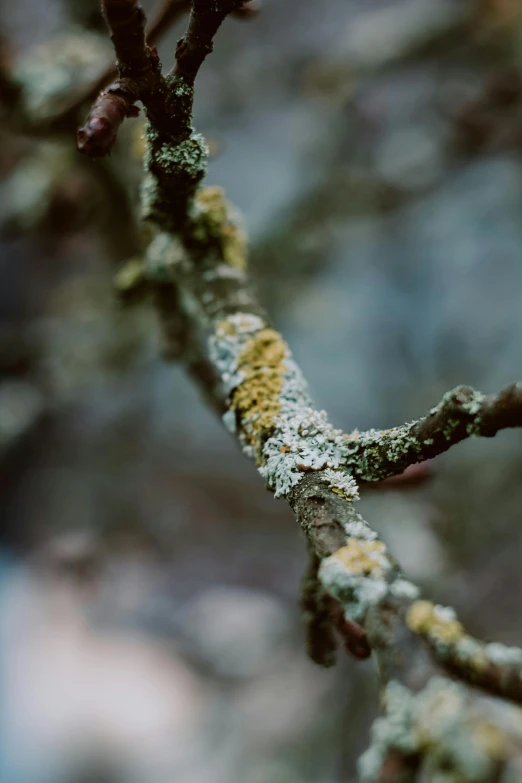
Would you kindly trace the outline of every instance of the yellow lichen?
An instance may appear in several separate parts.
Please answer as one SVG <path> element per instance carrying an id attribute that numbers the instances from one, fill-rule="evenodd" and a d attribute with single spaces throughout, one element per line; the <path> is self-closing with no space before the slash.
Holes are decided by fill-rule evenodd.
<path id="1" fill-rule="evenodd" d="M 285 369 L 284 360 L 288 354 L 287 345 L 276 331 L 266 327 L 250 338 L 238 359 L 238 370 L 243 376 L 245 380 L 233 391 L 231 408 L 239 412 L 243 429 L 248 440 L 254 445 L 260 435 L 271 428 L 280 411 L 280 396 L 283 384 L 283 376 Z"/>
<path id="2" fill-rule="evenodd" d="M 458 620 L 446 618 L 437 611 L 437 607 L 432 602 L 424 600 L 420 600 L 414 602 L 409 609 L 406 618 L 407 625 L 414 633 L 428 636 L 434 640 L 449 644 L 457 642 L 462 639 L 465 635 L 463 627 Z"/>
<path id="3" fill-rule="evenodd" d="M 224 262 L 243 271 L 246 267 L 247 236 L 234 219 L 231 206 L 226 200 L 224 190 L 215 186 L 209 186 L 199 190 L 196 196 L 196 201 L 199 208 L 198 224 L 195 232 L 197 240 L 204 241 L 210 238 L 218 241 L 220 245 Z"/>
<path id="4" fill-rule="evenodd" d="M 116 275 L 114 279 L 114 283 L 117 290 L 123 293 L 126 293 L 133 289 L 137 288 L 145 279 L 145 265 L 141 258 L 133 258 L 128 261 Z"/>
<path id="5" fill-rule="evenodd" d="M 204 215 L 207 225 L 218 230 L 227 219 L 227 202 L 225 198 L 225 193 L 223 188 L 216 186 L 208 186 L 200 189 L 197 193 L 196 200 Z"/>
<path id="6" fill-rule="evenodd" d="M 225 318 L 217 324 L 216 329 L 216 335 L 217 339 L 223 339 L 230 336 L 234 335 L 236 333 L 236 329 L 233 323 L 229 320 Z"/>
<path id="7" fill-rule="evenodd" d="M 241 230 L 238 226 L 231 224 L 225 224 L 222 229 L 221 242 L 224 261 L 228 264 L 239 269 L 244 270 L 246 266 L 247 237 L 245 232 Z"/>
<path id="8" fill-rule="evenodd" d="M 479 746 L 489 757 L 498 761 L 505 759 L 507 750 L 507 741 L 505 736 L 494 724 L 484 721 L 482 721 L 475 726 L 472 733 L 473 738 Z"/>
<path id="9" fill-rule="evenodd" d="M 378 540 L 368 541 L 351 538 L 345 546 L 341 548 L 335 553 L 334 557 L 347 567 L 352 574 L 357 575 L 367 575 L 377 578 L 383 576 L 385 570 L 386 562 L 385 558 L 386 548 L 382 542 Z"/>
<path id="10" fill-rule="evenodd" d="M 354 496 L 349 494 L 344 490 L 335 486 L 330 486 L 331 491 L 336 494 L 338 495 L 348 502 L 353 502 L 354 498 Z"/>

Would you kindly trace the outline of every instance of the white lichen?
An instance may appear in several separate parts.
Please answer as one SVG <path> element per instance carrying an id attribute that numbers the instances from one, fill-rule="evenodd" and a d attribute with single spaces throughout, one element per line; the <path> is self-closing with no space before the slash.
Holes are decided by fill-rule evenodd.
<path id="1" fill-rule="evenodd" d="M 220 322 L 215 332 L 209 339 L 209 355 L 212 362 L 219 372 L 221 379 L 228 394 L 246 379 L 238 370 L 238 361 L 247 344 L 248 339 L 264 328 L 265 324 L 263 320 L 255 315 L 247 313 L 235 313 Z"/>
<path id="2" fill-rule="evenodd" d="M 390 593 L 398 599 L 415 600 L 418 598 L 420 592 L 418 587 L 406 579 L 398 578 L 390 585 Z"/>
<path id="3" fill-rule="evenodd" d="M 444 623 L 451 623 L 457 620 L 456 612 L 452 607 L 439 605 L 435 605 L 433 609 L 433 613 L 436 619 L 437 619 Z"/>
<path id="4" fill-rule="evenodd" d="M 184 256 L 184 250 L 180 242 L 172 235 L 165 232 L 160 232 L 153 238 L 148 247 L 146 253 L 146 273 L 148 278 L 157 282 L 168 282 L 172 280 L 174 272 L 176 266 L 182 263 Z"/>
<path id="5" fill-rule="evenodd" d="M 357 486 L 350 474 L 339 469 L 344 467 L 351 450 L 342 431 L 334 428 L 329 422 L 325 411 L 314 411 L 306 382 L 287 349 L 282 364 L 281 389 L 277 401 L 278 413 L 273 422 L 273 433 L 263 445 L 259 471 L 276 497 L 283 497 L 299 482 L 308 471 L 325 471 L 325 477 L 332 487 L 351 500 L 358 499 Z M 226 391 L 229 395 L 246 380 L 245 372 L 240 369 L 239 364 L 249 340 L 267 326 L 258 316 L 242 313 L 229 316 L 219 323 L 209 345 L 211 360 L 217 368 Z M 240 430 L 240 438 L 244 451 L 250 456 L 257 456 L 252 443 Z"/>
<path id="6" fill-rule="evenodd" d="M 501 733 L 489 719 L 487 713 L 471 706 L 468 694 L 464 687 L 441 677 L 433 677 L 422 691 L 415 694 L 399 682 L 393 681 L 388 684 L 383 695 L 384 716 L 376 720 L 372 729 L 372 740 L 369 748 L 359 760 L 358 767 L 361 783 L 377 783 L 382 780 L 383 767 L 387 759 L 396 755 L 404 758 L 407 766 L 408 761 L 419 764 L 419 776 L 434 781 L 458 781 L 462 783 L 485 783 L 491 780 L 506 747 Z"/>
<path id="7" fill-rule="evenodd" d="M 385 557 L 377 555 L 374 562 L 376 574 L 355 570 L 334 555 L 323 560 L 319 572 L 319 578 L 326 591 L 335 598 L 342 602 L 347 618 L 355 622 L 363 620 L 369 608 L 378 604 L 387 593 L 388 585 L 383 575 L 389 565 Z"/>
<path id="8" fill-rule="evenodd" d="M 328 482 L 329 487 L 348 501 L 353 501 L 359 499 L 359 494 L 357 482 L 355 480 L 350 474 L 340 471 L 327 468 L 323 474 L 324 479 Z"/>
<path id="9" fill-rule="evenodd" d="M 511 665 L 515 665 L 522 666 L 522 650 L 515 647 L 509 647 L 499 643 L 490 643 L 485 646 L 485 651 L 488 657 L 491 662 L 500 666 Z"/>
<path id="10" fill-rule="evenodd" d="M 259 470 L 277 497 L 287 494 L 302 478 L 305 472 L 322 470 L 328 468 L 336 470 L 345 465 L 349 452 L 342 431 L 334 428 L 329 422 L 325 411 L 316 411 L 311 406 L 311 401 L 306 384 L 299 370 L 291 358 L 285 361 L 286 369 L 280 400 L 281 407 L 279 416 L 275 422 L 274 434 L 267 441 L 263 448 L 264 464 Z"/>
<path id="11" fill-rule="evenodd" d="M 222 263 L 211 269 L 204 272 L 203 277 L 206 281 L 211 282 L 217 279 L 231 279 L 241 281 L 245 280 L 245 273 L 243 270 L 228 264 Z"/>
<path id="12" fill-rule="evenodd" d="M 361 515 L 357 514 L 353 514 L 351 520 L 343 524 L 344 530 L 348 538 L 354 538 L 371 541 L 377 539 L 377 533 L 371 529 Z"/>

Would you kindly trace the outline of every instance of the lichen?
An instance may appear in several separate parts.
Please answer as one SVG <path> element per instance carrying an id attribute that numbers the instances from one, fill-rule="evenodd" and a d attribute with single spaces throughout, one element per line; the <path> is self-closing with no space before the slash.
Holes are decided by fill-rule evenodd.
<path id="1" fill-rule="evenodd" d="M 259 470 L 276 497 L 284 496 L 301 480 L 307 471 L 320 471 L 328 468 L 341 473 L 350 452 L 342 432 L 332 427 L 324 411 L 317 411 L 312 408 L 307 386 L 285 343 L 279 335 L 256 316 L 237 314 L 219 322 L 210 341 L 210 356 L 219 373 L 239 422 L 239 438 L 247 455 L 256 459 Z M 355 499 L 352 480 L 346 475 L 335 479 Z"/>
<path id="2" fill-rule="evenodd" d="M 336 429 L 330 424 L 325 411 L 317 411 L 307 404 L 310 400 L 305 384 L 298 369 L 292 360 L 288 359 L 281 394 L 281 413 L 275 423 L 274 433 L 266 442 L 263 449 L 264 465 L 259 469 L 278 498 L 285 494 L 300 481 L 306 471 L 318 471 L 329 468 L 337 471 L 345 465 L 348 452 L 341 431 Z"/>
<path id="3" fill-rule="evenodd" d="M 281 409 L 280 396 L 283 383 L 284 361 L 288 353 L 287 345 L 276 331 L 270 328 L 264 328 L 250 338 L 238 357 L 236 370 L 242 375 L 243 381 L 234 389 L 231 399 L 231 408 L 239 414 L 244 435 L 251 445 L 258 443 L 261 436 L 273 428 L 275 420 Z"/>
<path id="4" fill-rule="evenodd" d="M 242 270 L 246 269 L 247 236 L 240 223 L 240 218 L 239 214 L 226 199 L 222 188 L 212 186 L 199 189 L 196 195 L 196 211 L 194 235 L 195 239 L 202 242 L 215 241 L 219 245 L 224 262 L 233 267 Z"/>
<path id="5" fill-rule="evenodd" d="M 385 710 L 385 716 L 377 719 L 372 726 L 371 739 L 371 745 L 358 761 L 358 770 L 361 783 L 373 783 L 382 779 L 381 770 L 388 754 L 392 750 L 406 756 L 413 756 L 418 750 L 418 739 L 414 732 L 415 704 L 412 694 L 398 682 L 392 681 L 387 686 L 383 695 L 383 706 Z"/>
<path id="6" fill-rule="evenodd" d="M 338 560 L 354 575 L 362 575 L 374 577 L 383 577 L 388 564 L 388 560 L 385 556 L 386 550 L 384 543 L 377 539 L 373 541 L 361 540 L 353 538 L 348 541 L 346 545 L 338 550 L 332 557 Z"/>
<path id="7" fill-rule="evenodd" d="M 173 278 L 174 268 L 182 262 L 184 255 L 184 251 L 179 241 L 171 234 L 164 232 L 160 232 L 153 238 L 148 247 L 146 253 L 146 273 L 148 278 L 156 282 L 170 282 Z"/>
<path id="8" fill-rule="evenodd" d="M 500 666 L 513 665 L 522 667 L 522 649 L 514 647 L 509 647 L 500 643 L 489 643 L 485 645 L 485 652 L 489 660 L 493 663 Z"/>
<path id="9" fill-rule="evenodd" d="M 445 644 L 450 643 L 455 643 L 464 636 L 464 630 L 461 624 L 456 618 L 454 612 L 450 608 L 438 606 L 427 600 L 420 600 L 413 603 L 409 609 L 406 618 L 407 625 L 414 633 L 419 634 L 428 635 L 435 641 L 439 641 Z"/>
<path id="10" fill-rule="evenodd" d="M 114 285 L 118 292 L 125 295 L 142 286 L 145 279 L 145 265 L 142 259 L 138 258 L 132 258 L 119 270 L 114 279 Z"/>
<path id="11" fill-rule="evenodd" d="M 344 530 L 348 538 L 353 537 L 360 539 L 373 541 L 377 538 L 377 533 L 371 529 L 367 522 L 363 519 L 361 515 L 353 512 L 352 513 L 350 521 L 343 523 Z"/>
<path id="12" fill-rule="evenodd" d="M 392 595 L 399 599 L 403 599 L 408 601 L 417 599 L 420 591 L 418 587 L 406 579 L 398 578 L 391 583 L 390 590 Z"/>
<path id="13" fill-rule="evenodd" d="M 487 667 L 489 662 L 493 662 L 495 650 L 491 651 L 491 645 L 485 645 L 470 637 L 457 619 L 453 609 L 436 605 L 429 601 L 420 600 L 414 602 L 409 609 L 406 618 L 406 622 L 411 631 L 424 636 L 434 647 L 442 660 L 452 660 L 460 665 L 467 667 L 471 674 L 481 672 Z M 513 660 L 522 663 L 522 652 L 514 650 Z"/>
<path id="14" fill-rule="evenodd" d="M 237 313 L 226 318 L 217 323 L 214 333 L 209 339 L 209 355 L 212 362 L 217 369 L 223 382 L 226 393 L 230 394 L 245 378 L 238 370 L 238 364 L 239 358 L 250 337 L 265 327 L 264 321 L 256 315 L 245 313 Z"/>
<path id="15" fill-rule="evenodd" d="M 174 233 L 178 233 L 187 222 L 187 217 L 193 207 L 193 198 L 200 183 L 205 175 L 208 157 L 208 148 L 204 139 L 201 135 L 193 133 L 187 138 L 175 140 L 162 135 L 148 122 L 145 129 L 145 147 L 144 162 L 145 176 L 141 191 L 142 218 L 155 222 L 163 228 L 167 227 Z"/>
<path id="16" fill-rule="evenodd" d="M 492 779 L 500 761 L 505 759 L 508 748 L 505 736 L 488 718 L 486 713 L 472 706 L 465 688 L 442 677 L 433 677 L 422 691 L 414 693 L 399 682 L 392 681 L 387 685 L 383 697 L 384 715 L 376 720 L 372 729 L 371 745 L 359 760 L 358 767 L 361 783 L 377 783 L 382 780 L 387 761 L 393 756 L 405 759 L 405 769 L 417 770 L 420 779 L 465 783 L 486 783 Z"/>
<path id="17" fill-rule="evenodd" d="M 352 538 L 348 540 L 347 544 L 329 557 L 324 559 L 319 570 L 319 578 L 326 591 L 342 602 L 348 618 L 355 621 L 362 621 L 370 607 L 376 605 L 387 593 L 389 587 L 387 577 L 393 566 L 387 556 L 385 545 L 378 539 L 373 540 Z"/>
<path id="18" fill-rule="evenodd" d="M 342 497 L 349 502 L 359 499 L 358 485 L 354 478 L 350 475 L 341 471 L 336 471 L 328 468 L 324 471 L 323 476 L 334 493 Z"/>
<path id="19" fill-rule="evenodd" d="M 208 155 L 208 149 L 204 137 L 199 134 L 194 134 L 190 137 L 178 143 L 165 142 L 153 149 L 153 163 L 164 174 L 177 180 L 189 181 L 193 183 L 199 182 L 205 174 Z"/>
<path id="20" fill-rule="evenodd" d="M 348 463 L 358 470 L 357 472 L 371 479 L 378 479 L 387 476 L 386 469 L 381 477 L 379 466 L 384 462 L 399 463 L 406 455 L 420 453 L 423 447 L 414 432 L 415 422 L 403 426 L 385 430 L 377 430 L 371 429 L 364 432 L 355 431 L 344 437 L 350 448 L 350 456 Z"/>

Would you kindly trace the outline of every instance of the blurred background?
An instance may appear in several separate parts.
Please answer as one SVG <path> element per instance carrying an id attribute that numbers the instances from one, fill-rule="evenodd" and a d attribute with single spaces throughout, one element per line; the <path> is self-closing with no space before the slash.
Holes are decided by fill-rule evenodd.
<path id="1" fill-rule="evenodd" d="M 379 706 L 373 666 L 341 658 L 335 670 L 320 670 L 306 659 L 298 601 L 306 550 L 289 508 L 266 492 L 256 472 L 203 403 L 180 367 L 163 362 L 154 316 L 146 308 L 121 308 L 113 294 L 112 277 L 124 261 L 140 253 L 139 232 L 134 216 L 143 150 L 141 119 L 126 122 L 111 158 L 95 162 L 76 154 L 73 131 L 51 129 L 51 118 L 100 75 L 113 59 L 96 0 L 2 0 L 1 9 L 0 215 L 0 782 L 9 783 L 342 783 L 355 780 L 355 765 Z M 213 150 L 208 182 L 221 185 L 243 212 L 251 237 L 251 265 L 259 295 L 290 343 L 320 405 L 342 429 L 393 426 L 421 415 L 459 382 L 490 392 L 522 376 L 522 3 L 517 0 L 265 0 L 260 14 L 247 22 L 227 19 L 196 83 L 196 123 Z M 518 432 L 502 432 L 493 441 L 465 442 L 431 465 L 431 477 L 421 484 L 365 491 L 360 510 L 381 533 L 410 576 L 435 600 L 456 605 L 473 633 L 510 644 L 521 644 L 522 438 Z M 22 104 L 40 134 L 21 132 L 10 111 L 14 80 L 23 85 Z M 163 62 L 169 64 L 183 26 L 177 25 L 158 45 Z"/>

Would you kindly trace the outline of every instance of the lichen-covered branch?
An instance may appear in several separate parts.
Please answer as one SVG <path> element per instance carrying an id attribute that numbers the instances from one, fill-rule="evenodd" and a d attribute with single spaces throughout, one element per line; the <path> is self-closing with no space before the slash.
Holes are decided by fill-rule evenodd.
<path id="1" fill-rule="evenodd" d="M 500 429 L 522 427 L 522 382 L 511 384 L 497 394 L 485 395 L 467 386 L 460 386 L 446 393 L 439 404 L 430 411 L 428 415 L 412 423 L 382 431 L 373 430 L 354 435 L 359 444 L 354 448 L 351 465 L 354 475 L 367 481 L 376 481 L 402 473 L 410 465 L 436 457 L 464 439 L 475 436 L 493 437 Z"/>
<path id="2" fill-rule="evenodd" d="M 149 104 L 140 94 L 149 118 L 141 210 L 153 236 L 146 252 L 144 269 L 134 277 L 140 287 L 145 277 L 155 299 L 169 353 L 185 360 L 245 453 L 255 463 L 269 490 L 289 503 L 306 537 L 311 558 L 302 593 L 310 653 L 319 663 L 332 664 L 338 637 L 357 658 L 373 653 L 382 687 L 383 715 L 374 726 L 371 745 L 360 761 L 360 779 L 366 783 L 422 780 L 449 783 L 495 783 L 519 780 L 522 755 L 522 712 L 505 701 L 483 699 L 481 691 L 465 682 L 516 701 L 521 697 L 515 681 L 522 652 L 471 641 L 453 615 L 422 600 L 418 588 L 407 580 L 386 546 L 356 510 L 358 482 L 400 473 L 408 464 L 434 456 L 470 434 L 491 435 L 502 427 L 520 425 L 520 385 L 515 385 L 495 396 L 485 397 L 463 387 L 449 393 L 424 420 L 389 431 L 344 434 L 330 423 L 325 412 L 314 408 L 306 382 L 284 339 L 274 328 L 249 288 L 246 259 L 246 236 L 238 216 L 219 188 L 201 186 L 208 158 L 205 143 L 192 131 L 191 116 L 194 78 L 224 17 L 243 4 L 225 0 L 193 0 L 189 29 L 177 51 L 177 67 L 170 77 L 156 76 L 161 87 Z M 155 67 L 152 54 L 145 49 L 136 54 L 146 81 Z M 204 358 L 205 372 L 194 372 L 193 357 Z M 134 9 L 127 23 L 143 20 Z M 128 79 L 130 70 L 124 65 L 120 77 Z M 447 670 L 460 676 L 461 682 L 453 682 Z M 136 32 L 139 50 L 145 42 Z"/>
<path id="3" fill-rule="evenodd" d="M 487 691 L 522 705 L 522 650 L 515 647 L 507 647 L 501 644 L 480 642 L 469 635 L 458 620 L 453 608 L 436 605 L 429 601 L 419 600 L 413 603 L 409 609 L 406 619 L 408 626 L 413 632 L 422 636 L 428 643 L 437 659 L 449 670 L 462 679 Z"/>

